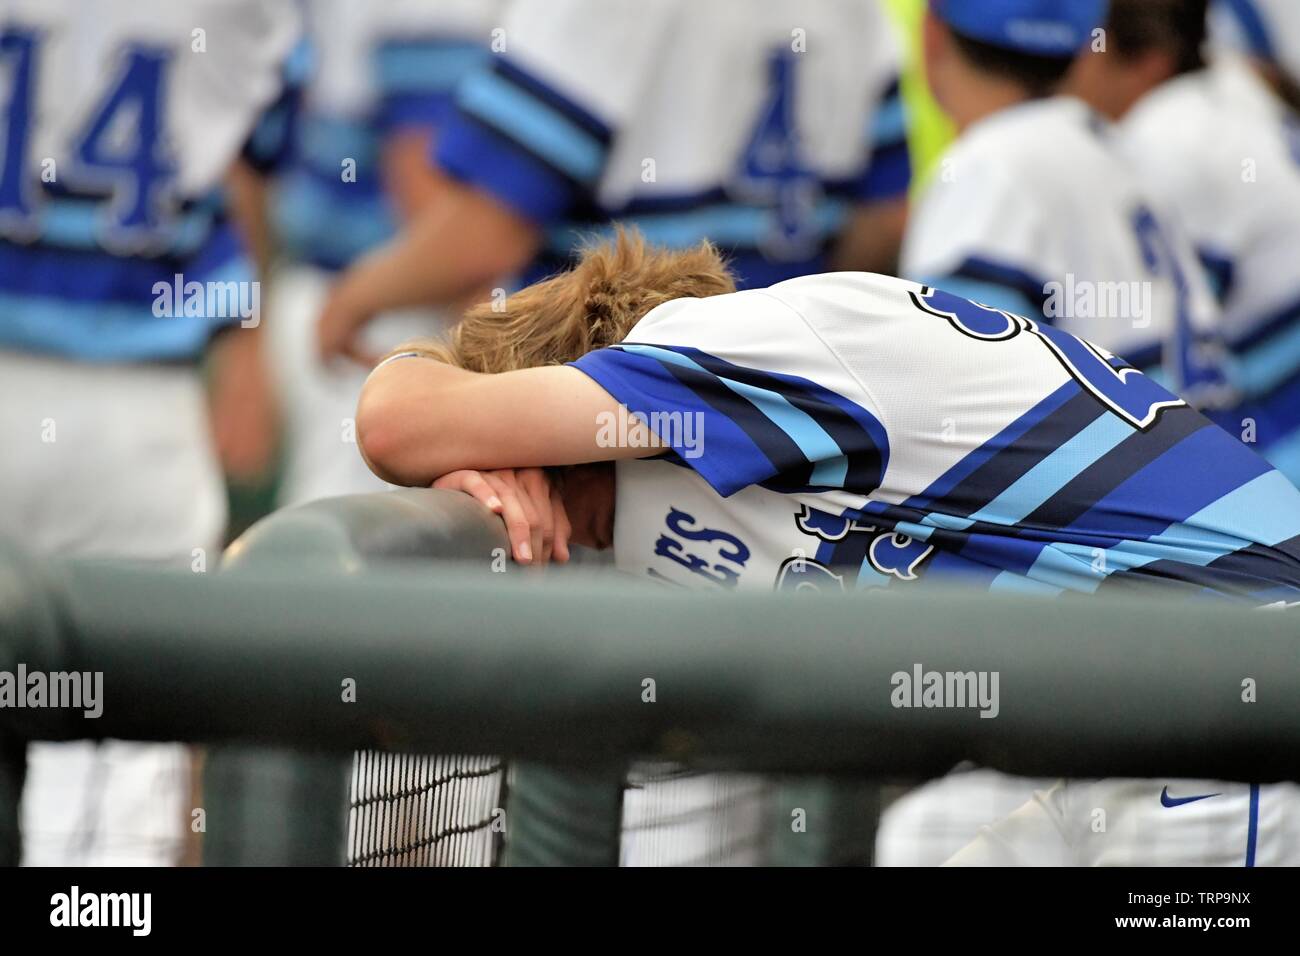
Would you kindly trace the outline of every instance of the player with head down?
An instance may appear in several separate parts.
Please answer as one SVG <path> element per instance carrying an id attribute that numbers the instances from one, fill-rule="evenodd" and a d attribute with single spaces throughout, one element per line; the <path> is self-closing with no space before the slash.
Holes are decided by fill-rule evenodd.
<path id="1" fill-rule="evenodd" d="M 1049 326 L 909 281 L 858 273 L 815 275 L 740 293 L 710 246 L 667 253 L 622 235 L 616 244 L 591 248 L 574 269 L 515 293 L 500 313 L 485 305 L 471 310 L 446 343 L 401 349 L 373 371 L 359 401 L 359 443 L 373 470 L 390 482 L 464 490 L 504 517 L 517 561 L 566 560 L 570 541 L 611 548 L 618 568 L 675 587 L 844 590 L 912 588 L 934 583 L 1045 596 L 1148 590 L 1253 606 L 1300 599 L 1300 491 L 1240 442 L 1112 353 Z"/>

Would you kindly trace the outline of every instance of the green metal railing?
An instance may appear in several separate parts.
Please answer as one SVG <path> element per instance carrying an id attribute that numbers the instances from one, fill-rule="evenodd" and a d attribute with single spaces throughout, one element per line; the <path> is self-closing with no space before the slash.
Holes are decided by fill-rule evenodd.
<path id="1" fill-rule="evenodd" d="M 799 798 L 810 806 L 809 841 L 776 840 L 780 862 L 833 860 L 840 834 L 860 825 L 864 781 L 937 777 L 963 759 L 1024 776 L 1164 776 L 1266 781 L 1300 779 L 1300 627 L 1294 614 L 1151 600 L 1039 600 L 958 593 L 817 595 L 663 592 L 622 578 L 491 571 L 496 526 L 466 498 L 435 492 L 402 492 L 401 513 L 417 525 L 404 544 L 367 544 L 350 559 L 321 558 L 331 548 L 345 554 L 381 523 L 375 499 L 321 505 L 296 545 L 256 528 L 242 547 L 266 534 L 266 559 L 237 558 L 220 574 L 193 574 L 87 562 L 40 563 L 0 545 L 0 670 L 103 671 L 105 707 L 98 721 L 58 709 L 0 710 L 0 855 L 16 860 L 17 799 L 26 741 L 113 738 L 279 748 L 332 756 L 336 768 L 353 749 L 501 754 L 518 768 L 506 807 L 507 863 L 613 862 L 617 857 L 620 776 L 632 759 L 664 760 L 704 769 L 767 772 L 830 782 Z M 894 674 L 925 670 L 998 672 L 1000 697 L 996 720 L 968 708 L 899 708 L 891 700 Z M 266 862 L 300 862 L 330 839 L 312 825 L 292 840 L 273 827 Z M 416 560 L 436 540 L 470 559 L 455 565 Z M 341 700 L 342 681 L 355 681 L 356 702 Z M 655 681 L 655 702 L 642 700 L 645 679 Z M 290 511 L 272 521 L 304 520 Z M 235 814 L 231 828 L 253 825 Z"/>

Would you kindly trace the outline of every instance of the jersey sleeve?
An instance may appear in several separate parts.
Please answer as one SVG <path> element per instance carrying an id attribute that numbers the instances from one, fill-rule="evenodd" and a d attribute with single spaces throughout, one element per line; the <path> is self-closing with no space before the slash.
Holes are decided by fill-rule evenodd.
<path id="1" fill-rule="evenodd" d="M 995 163 L 951 154 L 945 157 L 914 214 L 902 249 L 902 276 L 984 304 L 1026 315 L 1043 315 L 1047 277 L 1035 274 L 1031 263 L 1042 261 L 1042 249 L 1048 246 L 1045 213 L 1032 195 Z"/>
<path id="2" fill-rule="evenodd" d="M 367 25 L 373 36 L 371 71 L 375 101 L 375 120 L 381 131 L 389 133 L 412 127 L 436 127 L 446 120 L 457 85 L 486 59 L 492 30 L 499 22 L 500 4 L 493 0 L 447 0 L 433 5 L 426 0 L 392 0 L 366 7 Z"/>
<path id="3" fill-rule="evenodd" d="M 858 185 L 856 198 L 867 203 L 898 199 L 906 195 L 912 181 L 912 165 L 908 140 L 908 121 L 899 76 L 891 76 L 880 96 L 868 128 L 867 139 L 868 162 Z"/>
<path id="4" fill-rule="evenodd" d="M 752 292 L 701 300 L 678 300 L 652 311 L 619 345 L 589 353 L 572 364 L 596 381 L 630 412 L 642 417 L 671 450 L 670 457 L 697 472 L 724 498 L 754 483 L 789 494 L 843 490 L 865 495 L 878 486 L 887 461 L 888 441 L 875 407 L 832 352 L 793 309 L 764 292 Z"/>
<path id="5" fill-rule="evenodd" d="M 902 55 L 897 28 L 879 4 L 872 4 L 870 10 L 872 21 L 873 48 L 869 53 L 877 79 L 874 106 L 866 131 L 867 164 L 857 185 L 856 198 L 865 203 L 894 200 L 905 196 L 911 184 L 913 171 L 909 145 L 909 119 L 902 90 Z"/>
<path id="6" fill-rule="evenodd" d="M 305 88 L 309 78 L 311 51 L 306 37 L 301 37 L 281 67 L 282 85 L 279 95 L 259 116 L 241 151 L 242 158 L 251 168 L 265 175 L 281 172 L 293 161 L 299 121 L 302 111 Z"/>
<path id="7" fill-rule="evenodd" d="M 646 4 L 638 0 L 518 0 L 508 9 L 500 35 L 487 62 L 467 76 L 457 89 L 454 105 L 435 150 L 434 160 L 446 173 L 491 194 L 524 217 L 542 226 L 557 221 L 593 193 L 607 165 L 615 135 L 634 117 L 646 83 L 653 77 L 659 44 L 665 34 L 673 4 Z"/>

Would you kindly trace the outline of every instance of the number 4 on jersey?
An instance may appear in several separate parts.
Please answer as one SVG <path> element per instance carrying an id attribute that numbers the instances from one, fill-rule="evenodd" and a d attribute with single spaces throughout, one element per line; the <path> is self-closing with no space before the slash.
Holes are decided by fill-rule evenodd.
<path id="1" fill-rule="evenodd" d="M 1026 331 L 1045 345 L 1075 380 L 1114 413 L 1140 430 L 1145 430 L 1155 423 L 1163 409 L 1187 404 L 1135 369 L 1124 365 L 1114 366 L 1111 356 L 1090 343 L 1050 326 L 923 285 L 919 292 L 910 293 L 914 305 L 926 314 L 945 319 L 958 331 L 969 337 L 984 341 L 1007 341 Z"/>

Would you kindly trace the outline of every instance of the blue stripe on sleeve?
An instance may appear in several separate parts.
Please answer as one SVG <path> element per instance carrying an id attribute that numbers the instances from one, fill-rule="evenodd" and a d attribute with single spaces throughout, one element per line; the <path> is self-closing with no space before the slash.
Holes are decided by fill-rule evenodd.
<path id="1" fill-rule="evenodd" d="M 719 377 L 718 381 L 748 401 L 791 437 L 809 462 L 818 462 L 841 458 L 842 451 L 832 438 L 807 414 L 794 406 L 780 393 L 756 386 Z M 685 356 L 673 351 L 652 346 L 625 344 L 620 350 L 633 354 L 650 356 L 664 362 L 704 372 L 703 368 Z"/>
<path id="2" fill-rule="evenodd" d="M 652 357 L 627 353 L 612 349 L 602 349 L 587 354 L 571 364 L 589 376 L 629 410 L 649 417 L 657 412 L 676 412 L 698 416 L 703 428 L 699 433 L 705 454 L 686 459 L 684 447 L 673 449 L 723 497 L 775 474 L 777 469 L 742 428 L 726 415 L 720 414 L 693 390 L 681 384 L 663 363 Z"/>
<path id="3" fill-rule="evenodd" d="M 465 79 L 458 92 L 457 104 L 460 109 L 488 125 L 579 184 L 592 184 L 597 180 L 604 166 L 606 155 L 606 145 L 580 125 L 496 72 L 487 70 L 474 73 Z"/>
<path id="4" fill-rule="evenodd" d="M 479 123 L 465 113 L 454 111 L 438 137 L 435 155 L 436 163 L 451 176 L 491 194 L 525 218 L 543 226 L 561 219 L 575 203 L 581 191 L 579 186 L 494 130 Z"/>
<path id="5" fill-rule="evenodd" d="M 868 166 L 857 191 L 858 198 L 864 201 L 873 201 L 901 197 L 907 193 L 912 179 L 912 166 L 909 148 L 906 142 L 882 145 L 873 151 Z"/>
<path id="6" fill-rule="evenodd" d="M 703 413 L 703 455 L 683 462 L 697 469 L 721 495 L 729 495 L 748 485 L 763 483 L 779 491 L 840 487 L 865 495 L 878 485 L 888 459 L 888 440 L 881 425 L 870 412 L 806 379 L 735 366 L 699 350 L 626 343 L 582 356 L 574 365 L 592 376 L 620 402 L 642 413 L 696 411 Z"/>

